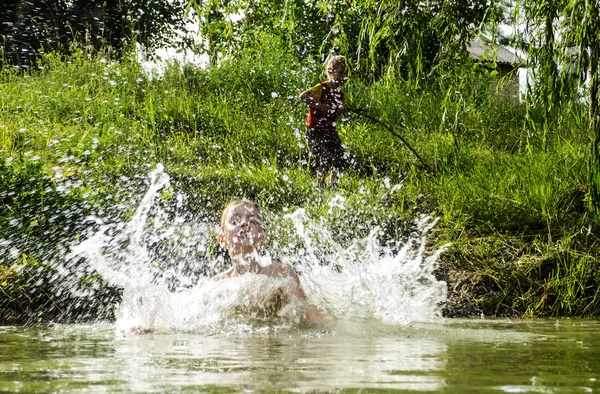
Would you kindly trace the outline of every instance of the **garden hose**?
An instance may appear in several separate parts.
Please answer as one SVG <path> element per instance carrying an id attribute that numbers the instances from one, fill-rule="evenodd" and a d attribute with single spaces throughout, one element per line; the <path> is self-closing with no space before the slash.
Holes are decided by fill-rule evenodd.
<path id="1" fill-rule="evenodd" d="M 421 163 L 426 170 L 429 170 L 429 167 L 424 161 L 418 153 L 409 143 L 406 139 L 393 128 L 389 125 L 383 122 L 376 117 L 370 114 L 364 109 L 345 107 L 345 111 L 359 115 L 368 119 L 376 123 L 381 126 L 385 129 L 389 131 L 391 134 L 400 139 L 417 158 Z"/>

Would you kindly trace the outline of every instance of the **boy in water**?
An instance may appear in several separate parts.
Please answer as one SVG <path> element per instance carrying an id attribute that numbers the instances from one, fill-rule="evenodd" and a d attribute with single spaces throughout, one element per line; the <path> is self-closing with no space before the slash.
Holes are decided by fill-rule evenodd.
<path id="1" fill-rule="evenodd" d="M 232 268 L 216 276 L 217 280 L 235 277 L 248 273 L 259 274 L 277 278 L 290 278 L 286 285 L 273 292 L 262 301 L 262 307 L 266 314 L 274 315 L 278 312 L 295 297 L 302 303 L 301 307 L 296 309 L 303 321 L 310 324 L 322 326 L 328 326 L 328 322 L 315 306 L 307 303 L 307 298 L 302 288 L 298 277 L 292 267 L 273 261 L 267 266 L 263 267 L 258 261 L 259 254 L 267 244 L 268 236 L 263 229 L 260 211 L 254 203 L 248 200 L 240 200 L 229 203 L 224 210 L 221 219 L 221 230 L 217 237 L 221 246 L 227 250 L 231 259 Z"/>
<path id="2" fill-rule="evenodd" d="M 340 170 L 345 167 L 344 158 L 344 152 L 341 140 L 338 134 L 334 123 L 344 111 L 344 95 L 340 88 L 347 80 L 347 72 L 346 61 L 343 56 L 334 56 L 327 61 L 326 71 L 328 80 L 320 83 L 300 94 L 299 99 L 309 106 L 309 112 L 306 121 L 306 139 L 311 160 L 311 167 L 316 171 L 318 181 L 324 175 L 329 174 L 330 185 L 335 185 Z"/>

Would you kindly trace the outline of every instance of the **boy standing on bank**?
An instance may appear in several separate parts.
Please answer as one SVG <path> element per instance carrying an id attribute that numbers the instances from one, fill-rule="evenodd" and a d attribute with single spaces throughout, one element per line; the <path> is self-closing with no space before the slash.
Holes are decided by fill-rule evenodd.
<path id="1" fill-rule="evenodd" d="M 339 118 L 344 111 L 344 95 L 340 88 L 347 80 L 347 69 L 345 57 L 341 56 L 332 56 L 327 63 L 326 70 L 328 79 L 301 93 L 299 99 L 309 106 L 309 112 L 306 121 L 306 139 L 311 161 L 311 166 L 316 172 L 318 181 L 324 176 L 329 176 L 329 185 L 335 185 L 340 171 L 345 168 L 344 151 L 334 122 Z"/>

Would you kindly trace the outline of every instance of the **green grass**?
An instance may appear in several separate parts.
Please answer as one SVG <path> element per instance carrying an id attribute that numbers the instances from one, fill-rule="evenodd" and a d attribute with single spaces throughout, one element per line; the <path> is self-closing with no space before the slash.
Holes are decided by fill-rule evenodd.
<path id="1" fill-rule="evenodd" d="M 378 225 L 393 239 L 405 238 L 414 217 L 424 212 L 441 217 L 432 244 L 453 243 L 440 261 L 439 275 L 449 282 L 450 297 L 445 311 L 450 315 L 593 316 L 600 315 L 598 261 L 597 220 L 585 211 L 589 148 L 584 109 L 575 102 L 554 116 L 546 139 L 542 130 L 542 111 L 489 94 L 476 75 L 473 80 L 480 88 L 474 94 L 464 82 L 456 93 L 439 84 L 416 90 L 392 78 L 369 84 L 352 78 L 346 88 L 347 103 L 367 110 L 399 131 L 426 161 L 430 171 L 425 171 L 402 142 L 378 125 L 355 116 L 347 116 L 338 129 L 353 161 L 336 190 L 317 187 L 307 167 L 303 135 L 306 109 L 295 97 L 321 78 L 321 68 L 313 62 L 296 60 L 267 38 L 260 53 L 245 53 L 210 70 L 172 64 L 162 76 L 147 76 L 135 61 L 116 63 L 101 55 L 91 58 L 79 52 L 65 62 L 51 54 L 46 57 L 43 70 L 20 76 L 8 68 L 0 72 L 0 239 L 15 239 L 15 253 L 0 255 L 0 284 L 16 298 L 23 282 L 15 280 L 14 267 L 29 265 L 22 257 L 47 253 L 48 243 L 31 247 L 48 234 L 61 234 L 64 240 L 86 236 L 82 213 L 99 213 L 125 218 L 131 213 L 119 208 L 118 201 L 139 199 L 144 182 L 138 178 L 161 161 L 177 187 L 193 198 L 188 210 L 207 214 L 215 220 L 226 201 L 247 196 L 270 212 L 302 206 L 312 215 L 327 217 L 328 203 L 337 192 L 346 198 L 347 211 L 328 218 L 328 226 L 341 238 L 366 234 L 371 226 Z M 27 320 L 25 309 L 0 307 L 0 320 Z M 385 181 L 403 186 L 390 193 Z M 140 187 L 124 187 L 127 177 Z M 69 209 L 82 215 L 59 215 Z"/>

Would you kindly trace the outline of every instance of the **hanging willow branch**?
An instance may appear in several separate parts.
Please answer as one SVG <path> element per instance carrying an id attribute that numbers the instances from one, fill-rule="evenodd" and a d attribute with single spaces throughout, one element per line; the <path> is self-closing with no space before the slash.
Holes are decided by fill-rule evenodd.
<path id="1" fill-rule="evenodd" d="M 346 111 L 357 114 L 370 120 L 376 123 L 388 131 L 393 135 L 401 140 L 416 157 L 420 162 L 425 169 L 429 171 L 430 169 L 428 165 L 424 161 L 418 153 L 409 143 L 406 139 L 393 128 L 376 117 L 370 114 L 366 111 L 362 109 L 354 108 L 350 108 L 346 107 Z"/>

